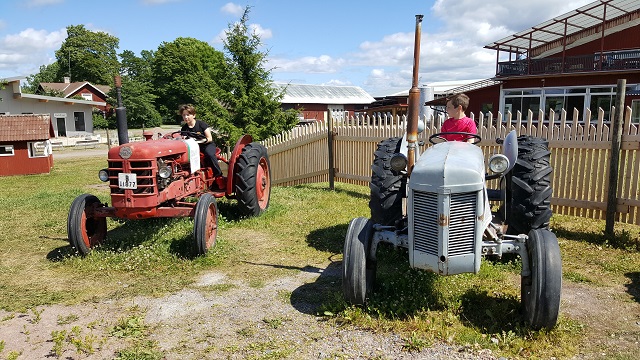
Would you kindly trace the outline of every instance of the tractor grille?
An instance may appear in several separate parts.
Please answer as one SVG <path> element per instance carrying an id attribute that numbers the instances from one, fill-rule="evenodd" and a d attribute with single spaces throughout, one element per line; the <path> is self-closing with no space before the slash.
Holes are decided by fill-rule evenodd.
<path id="1" fill-rule="evenodd" d="M 438 199 L 437 194 L 431 193 L 415 192 L 413 197 L 414 201 L 414 250 L 423 252 L 438 256 Z"/>
<path id="2" fill-rule="evenodd" d="M 474 252 L 476 217 L 477 192 L 469 193 L 451 194 L 450 201 L 450 213 L 445 215 L 444 219 L 448 217 L 449 229 L 448 247 L 447 252 L 449 256 L 469 254 Z M 438 210 L 438 195 L 434 193 L 416 192 L 413 197 L 414 223 L 414 250 L 438 256 L 439 217 Z"/>
<path id="3" fill-rule="evenodd" d="M 153 166 L 155 159 L 151 161 L 144 160 L 140 161 L 109 161 L 108 166 L 111 194 L 124 194 L 126 190 L 124 189 L 120 189 L 118 185 L 118 174 L 123 172 L 128 173 L 135 173 L 137 178 L 137 189 L 128 190 L 135 194 L 153 194 L 156 187 L 156 177 L 154 173 L 155 166 Z"/>

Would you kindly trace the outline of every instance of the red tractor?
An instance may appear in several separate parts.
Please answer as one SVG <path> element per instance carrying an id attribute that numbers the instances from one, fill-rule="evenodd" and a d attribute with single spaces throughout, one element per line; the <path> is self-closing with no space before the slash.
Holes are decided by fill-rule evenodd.
<path id="1" fill-rule="evenodd" d="M 68 217 L 67 230 L 70 243 L 80 254 L 85 255 L 104 241 L 107 234 L 107 216 L 122 219 L 142 219 L 158 217 L 190 217 L 194 219 L 193 237 L 195 241 L 195 254 L 203 255 L 216 244 L 218 211 L 215 198 L 225 197 L 237 199 L 240 212 L 247 216 L 258 216 L 268 207 L 270 198 L 270 165 L 266 148 L 247 135 L 238 140 L 229 159 L 223 158 L 217 148 L 217 158 L 228 165 L 226 175 L 215 177 L 210 164 L 205 164 L 205 158 L 199 150 L 197 142 L 199 134 L 178 131 L 153 141 L 150 134 L 145 134 L 146 141 L 128 143 L 110 149 L 108 153 L 108 168 L 100 170 L 99 179 L 109 184 L 112 206 L 103 205 L 96 196 L 88 194 L 79 195 L 71 205 Z"/>

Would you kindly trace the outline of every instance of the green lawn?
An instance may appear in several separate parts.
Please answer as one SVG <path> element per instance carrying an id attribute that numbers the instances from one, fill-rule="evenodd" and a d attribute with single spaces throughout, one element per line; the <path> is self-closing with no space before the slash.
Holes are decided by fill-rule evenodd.
<path id="1" fill-rule="evenodd" d="M 240 219 L 233 200 L 219 200 L 220 220 L 217 246 L 204 257 L 193 257 L 191 250 L 192 221 L 188 219 L 155 219 L 135 221 L 109 221 L 108 243 L 84 258 L 74 254 L 67 241 L 66 220 L 69 207 L 74 198 L 83 193 L 90 193 L 109 203 L 108 190 L 97 180 L 97 171 L 106 165 L 103 157 L 57 160 L 51 175 L 0 177 L 0 206 L 6 213 L 0 220 L 0 308 L 12 312 L 28 312 L 47 304 L 69 304 L 142 295 L 161 295 L 176 291 L 192 283 L 199 273 L 213 269 L 258 286 L 275 277 L 296 273 L 303 267 L 325 267 L 331 262 L 339 262 L 348 222 L 356 216 L 368 216 L 368 188 L 338 183 L 335 191 L 328 191 L 326 183 L 272 189 L 270 210 L 258 218 Z M 480 273 L 443 277 L 409 268 L 405 251 L 383 248 L 379 254 L 378 282 L 371 301 L 363 308 L 347 306 L 342 300 L 339 282 L 323 287 L 315 300 L 321 302 L 320 313 L 337 326 L 354 325 L 374 331 L 396 331 L 403 335 L 407 350 L 421 349 L 436 340 L 489 349 L 508 357 L 567 358 L 591 346 L 584 324 L 562 315 L 557 327 L 549 332 L 533 332 L 522 326 L 519 314 L 519 260 L 484 261 Z M 639 245 L 640 227 L 617 223 L 617 238 L 606 240 L 602 234 L 604 222 L 565 216 L 553 216 L 552 225 L 559 237 L 563 259 L 564 281 L 596 287 L 628 287 L 628 294 L 638 294 L 640 261 Z M 635 352 L 618 351 L 618 359 L 631 359 Z M 278 265 L 266 267 L 248 267 L 246 262 Z"/>

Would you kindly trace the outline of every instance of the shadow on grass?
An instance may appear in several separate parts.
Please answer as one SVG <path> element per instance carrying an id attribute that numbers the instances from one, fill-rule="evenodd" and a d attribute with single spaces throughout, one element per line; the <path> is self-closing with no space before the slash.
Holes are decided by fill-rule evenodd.
<path id="1" fill-rule="evenodd" d="M 369 199 L 370 195 L 361 193 L 354 191 L 342 188 L 336 188 L 334 185 L 334 190 L 329 189 L 329 185 L 327 182 L 326 187 L 319 188 L 321 187 L 310 187 L 308 184 L 296 185 L 291 186 L 291 188 L 298 189 L 303 189 L 307 190 L 310 189 L 314 189 L 326 191 L 335 191 L 336 193 L 340 193 L 345 194 L 351 197 L 362 199 Z"/>
<path id="2" fill-rule="evenodd" d="M 309 233 L 306 238 L 307 243 L 312 247 L 318 250 L 334 253 L 342 253 L 348 224 L 340 224 L 332 226 L 314 230 Z"/>
<path id="3" fill-rule="evenodd" d="M 319 272 L 320 276 L 313 282 L 305 284 L 297 288 L 291 293 L 290 302 L 293 307 L 300 312 L 306 314 L 315 315 L 320 313 L 322 308 L 339 296 L 341 291 L 341 261 L 333 261 L 324 269 L 313 268 L 314 272 Z M 305 268 L 311 268 L 313 267 L 306 267 L 302 269 L 303 272 Z"/>
<path id="4" fill-rule="evenodd" d="M 559 237 L 569 240 L 597 245 L 607 245 L 617 249 L 620 249 L 632 251 L 640 251 L 640 239 L 636 238 L 633 238 L 629 232 L 624 230 L 620 232 L 616 232 L 614 236 L 610 237 L 605 235 L 604 233 L 600 233 L 577 231 L 569 230 L 557 225 L 553 227 L 553 232 Z"/>
<path id="5" fill-rule="evenodd" d="M 513 331 L 518 331 L 522 329 L 523 319 L 520 312 L 521 304 L 516 298 L 490 296 L 486 291 L 482 291 L 472 288 L 464 293 L 461 297 L 461 310 L 459 317 L 464 324 L 477 328 L 482 329 L 483 333 L 499 333 Z"/>
<path id="6" fill-rule="evenodd" d="M 121 225 L 115 227 L 108 231 L 105 241 L 95 250 L 99 251 L 109 251 L 117 253 L 126 252 L 141 245 L 156 235 L 160 234 L 162 230 L 179 219 L 169 218 L 149 218 L 151 219 L 129 220 L 122 220 Z M 174 239 L 170 242 L 168 251 L 176 256 L 180 258 L 192 259 L 196 257 L 194 250 L 194 244 L 190 235 L 178 239 Z M 46 257 L 49 261 L 56 262 L 60 261 L 67 257 L 79 255 L 71 245 L 67 245 L 55 249 L 49 252 Z"/>
<path id="7" fill-rule="evenodd" d="M 626 284 L 625 286 L 627 289 L 627 293 L 628 293 L 633 297 L 636 302 L 640 303 L 640 272 L 629 272 L 625 274 L 625 276 L 630 279 L 630 283 Z"/>

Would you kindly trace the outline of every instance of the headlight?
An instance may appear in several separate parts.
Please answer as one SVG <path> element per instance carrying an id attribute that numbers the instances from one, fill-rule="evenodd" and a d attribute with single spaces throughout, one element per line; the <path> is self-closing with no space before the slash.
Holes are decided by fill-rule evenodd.
<path id="1" fill-rule="evenodd" d="M 107 169 L 101 169 L 99 172 L 98 176 L 101 181 L 105 182 L 109 181 L 109 175 Z"/>
<path id="2" fill-rule="evenodd" d="M 504 173 L 508 169 L 510 164 L 508 159 L 505 155 L 501 154 L 497 154 L 492 156 L 489 160 L 489 168 L 492 172 L 497 173 Z"/>
<path id="3" fill-rule="evenodd" d="M 408 162 L 406 156 L 400 153 L 396 153 L 391 157 L 390 162 L 391 169 L 397 172 L 404 170 L 405 170 Z"/>
<path id="4" fill-rule="evenodd" d="M 171 166 L 167 165 L 163 165 L 158 167 L 158 174 L 161 178 L 165 179 L 169 178 L 172 174 L 172 171 Z"/>

